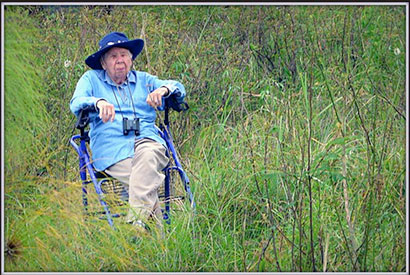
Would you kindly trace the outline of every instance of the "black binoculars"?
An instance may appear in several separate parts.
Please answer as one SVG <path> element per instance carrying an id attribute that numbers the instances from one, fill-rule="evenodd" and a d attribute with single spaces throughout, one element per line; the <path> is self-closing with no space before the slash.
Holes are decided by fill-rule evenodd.
<path id="1" fill-rule="evenodd" d="M 127 136 L 130 131 L 134 131 L 136 136 L 137 136 L 140 134 L 139 129 L 139 118 L 135 118 L 132 120 L 128 120 L 128 118 L 123 118 L 123 134 Z"/>

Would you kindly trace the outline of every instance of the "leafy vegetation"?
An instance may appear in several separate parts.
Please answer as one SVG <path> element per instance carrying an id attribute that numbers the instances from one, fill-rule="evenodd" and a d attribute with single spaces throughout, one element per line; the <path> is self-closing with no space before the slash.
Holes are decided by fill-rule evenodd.
<path id="1" fill-rule="evenodd" d="M 4 10 L 5 57 L 4 61 L 5 153 L 5 271 L 155 271 L 221 271 L 254 272 L 342 271 L 406 272 L 406 143 L 405 6 L 147 6 L 6 6 Z M 74 116 L 69 111 L 69 101 L 79 78 L 88 69 L 83 60 L 95 50 L 99 38 L 113 30 L 124 32 L 131 38 L 142 37 L 147 45 L 134 64 L 136 69 L 150 72 L 164 79 L 175 79 L 185 84 L 190 111 L 171 115 L 173 133 L 197 202 L 196 214 L 191 213 L 188 206 L 175 208 L 164 239 L 159 241 L 153 236 L 143 237 L 141 242 L 131 241 L 135 233 L 131 227 L 118 221 L 118 230 L 112 230 L 104 220 L 85 218 L 81 204 L 81 184 L 78 177 L 78 161 L 67 140 L 73 133 Z"/>

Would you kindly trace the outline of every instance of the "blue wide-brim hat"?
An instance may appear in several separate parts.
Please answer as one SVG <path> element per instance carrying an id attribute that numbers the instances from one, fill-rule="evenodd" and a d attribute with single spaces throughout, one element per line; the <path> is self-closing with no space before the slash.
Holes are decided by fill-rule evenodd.
<path id="1" fill-rule="evenodd" d="M 99 50 L 93 54 L 87 57 L 85 61 L 86 64 L 93 69 L 103 69 L 100 60 L 101 56 L 114 47 L 119 47 L 128 49 L 132 54 L 132 60 L 134 60 L 138 54 L 142 51 L 144 45 L 144 41 L 141 39 L 129 40 L 127 36 L 123 33 L 117 32 L 111 32 L 102 38 L 99 43 Z"/>

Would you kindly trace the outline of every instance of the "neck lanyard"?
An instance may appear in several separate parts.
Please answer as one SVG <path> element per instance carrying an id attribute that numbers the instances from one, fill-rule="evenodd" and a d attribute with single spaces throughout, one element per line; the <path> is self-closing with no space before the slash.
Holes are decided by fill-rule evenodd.
<path id="1" fill-rule="evenodd" d="M 127 81 L 127 85 L 129 93 L 130 99 L 131 97 L 131 102 L 134 114 L 134 118 L 136 119 L 137 118 L 136 115 L 135 107 L 133 102 L 133 98 L 131 93 L 128 80 Z M 115 92 L 112 86 L 111 85 L 112 91 L 113 93 L 119 108 L 122 118 L 124 119 L 123 113 L 122 113 L 120 105 Z M 120 92 L 117 84 L 116 87 L 119 94 Z M 125 93 L 124 93 L 125 95 L 127 94 Z"/>

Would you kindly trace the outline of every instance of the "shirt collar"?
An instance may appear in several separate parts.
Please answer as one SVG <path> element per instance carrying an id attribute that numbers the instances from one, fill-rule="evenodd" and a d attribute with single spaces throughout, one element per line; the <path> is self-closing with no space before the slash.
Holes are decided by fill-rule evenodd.
<path id="1" fill-rule="evenodd" d="M 100 70 L 100 72 L 98 75 L 101 80 L 113 86 L 116 86 L 117 84 L 113 82 L 111 78 L 109 77 L 108 73 L 104 70 Z M 128 81 L 129 82 L 132 83 L 130 82 L 136 83 L 136 78 L 135 74 L 130 71 L 127 76 Z M 128 82 L 121 84 L 123 85 Z"/>

